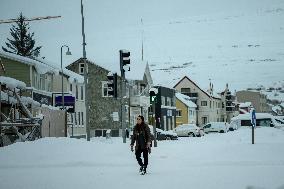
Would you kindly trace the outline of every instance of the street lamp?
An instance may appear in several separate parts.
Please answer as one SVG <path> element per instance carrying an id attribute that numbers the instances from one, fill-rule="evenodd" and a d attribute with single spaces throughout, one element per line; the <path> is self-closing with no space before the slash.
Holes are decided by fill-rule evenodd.
<path id="1" fill-rule="evenodd" d="M 64 97 L 63 82 L 63 73 L 62 58 L 62 51 L 63 47 L 66 47 L 67 48 L 66 55 L 72 55 L 70 51 L 68 46 L 66 45 L 62 45 L 61 48 L 61 66 L 62 78 L 61 76 L 62 82 L 62 92 L 61 90 L 62 94 L 62 109 L 64 110 L 65 109 L 64 104 Z"/>

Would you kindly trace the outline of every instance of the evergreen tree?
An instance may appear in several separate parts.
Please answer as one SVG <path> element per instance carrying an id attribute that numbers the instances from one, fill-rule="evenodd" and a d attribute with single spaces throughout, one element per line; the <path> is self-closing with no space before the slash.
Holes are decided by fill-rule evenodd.
<path id="1" fill-rule="evenodd" d="M 34 35 L 34 31 L 32 34 L 27 31 L 31 28 L 29 28 L 29 23 L 25 21 L 26 19 L 22 14 L 21 12 L 20 15 L 17 19 L 16 26 L 12 24 L 12 28 L 10 28 L 10 33 L 12 37 L 12 39 L 7 38 L 8 42 L 5 43 L 7 47 L 6 48 L 2 46 L 2 49 L 6 52 L 12 53 L 23 56 L 33 58 L 37 57 L 41 54 L 40 53 L 41 46 L 37 47 L 35 47 L 35 40 L 33 39 Z"/>

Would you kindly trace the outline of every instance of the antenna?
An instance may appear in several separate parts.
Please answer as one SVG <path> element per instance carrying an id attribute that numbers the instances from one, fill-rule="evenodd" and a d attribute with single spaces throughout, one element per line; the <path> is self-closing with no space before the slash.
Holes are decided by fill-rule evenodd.
<path id="1" fill-rule="evenodd" d="M 141 18 L 142 34 L 142 47 L 141 51 L 142 55 L 142 62 L 144 58 L 144 49 L 143 45 L 144 37 L 144 32 L 143 23 L 143 19 Z"/>

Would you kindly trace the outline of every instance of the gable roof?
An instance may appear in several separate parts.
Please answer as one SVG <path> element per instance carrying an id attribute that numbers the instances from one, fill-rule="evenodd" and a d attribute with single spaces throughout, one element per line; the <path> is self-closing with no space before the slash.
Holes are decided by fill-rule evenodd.
<path id="1" fill-rule="evenodd" d="M 185 79 L 186 79 L 188 80 L 192 83 L 200 90 L 206 95 L 210 98 L 212 98 L 220 100 L 222 98 L 218 97 L 212 96 L 207 93 L 207 92 L 202 89 L 193 81 L 186 76 L 184 76 L 173 88 L 177 89 L 175 88 Z"/>
<path id="2" fill-rule="evenodd" d="M 50 72 L 48 73 L 54 73 L 56 72 L 56 68 L 48 63 L 44 61 L 40 61 L 18 55 L 10 53 L 4 52 L 5 51 L 0 51 L 0 56 L 1 56 L 8 59 L 12 60 L 29 65 L 30 65 L 34 66 L 38 73 L 43 74 Z"/>
<path id="3" fill-rule="evenodd" d="M 185 95 L 180 93 L 176 93 L 176 98 L 178 99 L 187 106 L 191 108 L 196 108 L 197 106 L 197 105 L 189 99 L 191 98 Z"/>
<path id="4" fill-rule="evenodd" d="M 146 79 L 147 77 L 148 82 L 152 84 L 152 79 L 148 63 L 144 61 L 135 61 L 130 64 L 130 71 L 125 73 L 125 75 L 126 79 L 135 80 L 143 80 L 144 75 L 146 74 Z M 120 76 L 121 76 L 121 72 L 119 67 L 119 65 L 115 67 L 114 66 L 110 67 L 106 65 L 102 65 L 86 59 L 86 61 L 87 63 L 95 65 L 104 70 L 115 73 L 115 72 Z M 75 61 L 71 63 L 66 66 L 67 67 L 74 64 L 83 63 L 83 58 L 80 58 Z M 118 67 L 119 69 L 117 69 Z"/>
<path id="5" fill-rule="evenodd" d="M 12 60 L 28 65 L 34 66 L 34 67 L 39 74 L 45 74 L 47 73 L 58 74 L 61 72 L 61 68 L 58 67 L 54 64 L 45 60 L 39 59 L 33 59 L 10 53 L 4 52 L 5 51 L 0 51 L 0 56 L 1 56 L 10 60 Z M 83 77 L 80 75 L 76 73 L 66 69 L 63 69 L 63 74 L 64 74 L 69 77 L 69 81 L 71 81 L 75 80 L 80 83 L 83 83 Z"/>

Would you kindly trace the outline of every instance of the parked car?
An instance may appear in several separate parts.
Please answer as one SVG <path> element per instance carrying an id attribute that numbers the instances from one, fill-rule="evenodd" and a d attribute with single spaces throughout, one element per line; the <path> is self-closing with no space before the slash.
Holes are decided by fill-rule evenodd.
<path id="1" fill-rule="evenodd" d="M 230 131 L 233 131 L 238 129 L 239 128 L 238 125 L 237 121 L 231 121 L 231 123 L 227 125 L 230 125 L 228 126 Z"/>
<path id="2" fill-rule="evenodd" d="M 275 117 L 270 114 L 266 113 L 256 113 L 256 126 L 259 127 L 273 127 L 280 128 L 284 127 L 284 123 L 283 125 L 280 118 L 276 120 Z M 251 121 L 251 114 L 249 113 L 245 114 L 241 114 L 235 117 L 233 117 L 231 122 L 236 122 L 237 125 L 238 123 L 238 127 L 245 126 L 252 126 Z"/>
<path id="3" fill-rule="evenodd" d="M 159 140 L 177 140 L 178 138 L 177 134 L 171 131 L 165 131 L 158 128 L 156 128 L 156 139 Z M 149 125 L 150 131 L 152 136 L 153 135 L 154 137 L 153 132 L 154 134 L 153 130 L 153 126 L 151 125 Z"/>
<path id="4" fill-rule="evenodd" d="M 167 140 L 178 140 L 178 135 L 174 132 L 171 130 L 167 131 L 164 131 L 165 135 L 166 133 Z"/>
<path id="5" fill-rule="evenodd" d="M 190 136 L 194 137 L 196 136 L 200 137 L 204 135 L 202 131 L 201 131 L 199 127 L 198 127 L 194 124 L 184 124 L 179 126 L 173 130 L 178 136 Z"/>
<path id="6" fill-rule="evenodd" d="M 214 132 L 218 132 L 223 133 L 227 132 L 229 128 L 229 124 L 225 122 L 211 122 L 203 126 L 203 129 L 205 133 Z"/>

